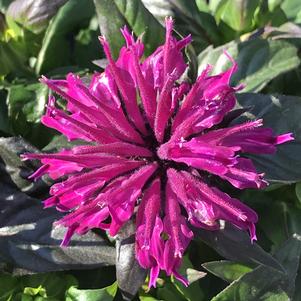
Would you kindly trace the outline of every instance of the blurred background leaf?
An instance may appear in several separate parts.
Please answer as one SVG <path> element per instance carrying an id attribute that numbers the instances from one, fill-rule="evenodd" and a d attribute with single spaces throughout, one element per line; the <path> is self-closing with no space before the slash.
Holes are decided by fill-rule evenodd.
<path id="1" fill-rule="evenodd" d="M 208 63 L 214 66 L 212 73 L 216 74 L 229 68 L 232 63 L 227 57 L 224 52 L 227 51 L 230 55 L 238 64 L 238 71 L 232 76 L 232 83 L 235 84 L 243 83 L 245 85 L 244 92 L 259 92 L 268 82 L 282 73 L 289 71 L 298 67 L 300 63 L 300 60 L 297 53 L 299 49 L 288 42 L 279 40 L 271 40 L 257 39 L 244 42 L 239 42 L 233 41 L 227 44 L 214 49 L 210 46 L 198 55 L 199 71 L 199 75 Z"/>
<path id="2" fill-rule="evenodd" d="M 122 45 L 124 44 L 124 39 L 121 34 L 120 29 L 126 26 L 132 30 L 137 37 L 142 36 L 143 43 L 145 44 L 145 54 L 148 55 L 156 49 L 164 40 L 165 32 L 163 27 L 152 15 L 145 7 L 141 1 L 139 0 L 134 1 L 130 0 L 94 0 L 95 6 L 97 11 L 100 29 L 101 33 L 106 37 L 111 47 L 112 52 L 115 58 L 116 58 Z"/>
<path id="3" fill-rule="evenodd" d="M 80 0 L 69 0 L 58 12 L 53 19 L 47 29 L 43 39 L 42 46 L 38 55 L 35 69 L 37 74 L 44 74 L 55 68 L 70 65 L 70 59 L 72 56 L 72 52 L 74 44 L 74 37 L 71 35 L 78 31 L 82 26 L 86 26 L 93 14 L 95 13 L 92 1 Z M 60 49 L 59 55 L 57 55 L 57 50 Z"/>
<path id="4" fill-rule="evenodd" d="M 64 4 L 68 0 L 52 0 L 54 1 L 40 0 L 36 1 L 32 0 L 14 0 L 9 6 L 7 11 L 7 15 L 17 22 L 22 24 L 22 25 L 35 33 L 39 33 L 44 30 L 47 26 L 49 21 L 57 12 L 58 8 Z"/>

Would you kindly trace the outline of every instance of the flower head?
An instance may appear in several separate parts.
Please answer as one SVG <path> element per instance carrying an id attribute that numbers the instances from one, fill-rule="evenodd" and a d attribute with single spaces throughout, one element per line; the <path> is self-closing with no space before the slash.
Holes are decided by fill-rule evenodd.
<path id="1" fill-rule="evenodd" d="M 42 119 L 44 124 L 61 132 L 70 140 L 79 139 L 86 141 L 87 145 L 76 146 L 53 154 L 23 154 L 24 159 L 40 159 L 43 165 L 30 178 L 35 179 L 47 173 L 54 179 L 65 177 L 50 188 L 50 198 L 44 201 L 45 207 L 55 206 L 59 210 L 67 213 L 58 223 L 68 228 L 63 245 L 67 245 L 74 233 L 83 234 L 93 228 L 105 229 L 114 237 L 125 223 L 132 218 L 136 223 L 136 258 L 142 267 L 150 270 L 150 286 L 155 286 L 160 270 L 164 270 L 168 275 L 172 274 L 187 286 L 187 280 L 177 272 L 183 255 L 194 235 L 191 229 L 197 227 L 212 230 L 218 229 L 220 220 L 228 221 L 243 230 L 248 230 L 252 240 L 256 239 L 255 228 L 257 214 L 245 205 L 212 185 L 212 179 L 221 178 L 239 189 L 250 188 L 261 188 L 266 186 L 263 175 L 257 172 L 251 160 L 240 155 L 244 153 L 254 154 L 273 154 L 276 150 L 276 145 L 292 140 L 291 134 L 274 136 L 271 129 L 264 128 L 261 119 L 225 128 L 219 126 L 236 103 L 234 92 L 239 88 L 230 87 L 229 80 L 237 67 L 235 61 L 227 72 L 213 76 L 209 76 L 210 66 L 206 68 L 192 85 L 179 79 L 187 67 L 181 51 L 191 40 L 190 36 L 178 41 L 172 36 L 173 20 L 166 18 L 166 42 L 142 62 L 144 44 L 132 36 L 125 27 L 121 30 L 127 44 L 121 50 L 117 61 L 113 60 L 106 38 L 100 38 L 109 63 L 103 73 L 94 75 L 88 87 L 75 74 L 69 74 L 65 80 L 51 80 L 44 77 L 40 80 L 68 102 L 66 111 L 57 105 L 54 97 L 50 97 L 46 112 Z"/>

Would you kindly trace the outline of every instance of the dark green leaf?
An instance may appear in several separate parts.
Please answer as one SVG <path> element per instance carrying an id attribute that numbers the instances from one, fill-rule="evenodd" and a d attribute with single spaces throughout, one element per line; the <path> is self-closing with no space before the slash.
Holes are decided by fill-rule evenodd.
<path id="1" fill-rule="evenodd" d="M 50 1 L 44 0 L 40 1 L 28 0 L 14 0 L 10 5 L 6 14 L 11 17 L 16 21 L 36 33 L 40 32 L 47 27 L 49 21 L 56 13 L 60 6 L 61 6 L 68 0 L 60 0 Z"/>
<path id="2" fill-rule="evenodd" d="M 35 295 L 39 295 L 43 297 L 56 298 L 59 300 L 65 297 L 65 291 L 71 287 L 78 285 L 77 280 L 72 276 L 67 274 L 59 273 L 55 273 L 43 273 L 18 277 L 18 281 L 22 287 L 25 294 L 34 296 Z"/>
<path id="3" fill-rule="evenodd" d="M 219 44 L 221 37 L 219 32 L 214 18 L 208 11 L 204 10 L 199 10 L 197 4 L 193 1 L 178 0 L 162 1 L 156 1 L 144 0 L 145 5 L 151 12 L 156 17 L 163 22 L 165 15 L 172 16 L 176 22 L 176 29 L 183 35 L 192 34 L 193 40 L 193 44 L 198 52 L 203 49 L 210 44 Z M 202 4 L 198 3 L 199 7 Z"/>
<path id="4" fill-rule="evenodd" d="M 103 238 L 91 232 L 83 236 L 74 236 L 70 246 L 63 248 L 60 245 L 66 230 L 60 227 L 52 228 L 52 223 L 62 216 L 54 210 L 43 210 L 40 201 L 5 185 L 1 184 L 1 198 L 2 202 L 1 207 L 2 214 L 0 220 L 0 242 L 1 246 L 0 255 L 1 261 L 7 262 L 16 267 L 35 272 L 59 271 L 61 270 L 94 268 L 106 265 L 114 264 L 114 250 Z"/>
<path id="5" fill-rule="evenodd" d="M 25 114 L 26 121 L 35 123 L 40 121 L 40 117 L 43 115 L 48 98 L 48 89 L 45 85 L 38 83 L 34 84 L 26 85 L 14 85 L 9 88 L 8 93 L 7 101 L 8 105 L 8 113 L 10 118 L 14 120 L 18 118 L 21 110 L 24 116 Z"/>
<path id="6" fill-rule="evenodd" d="M 194 39 L 199 37 L 205 41 L 210 44 L 217 44 L 220 40 L 220 34 L 214 19 L 210 14 L 203 11 L 199 11 L 195 1 L 175 0 L 170 0 L 172 10 L 175 12 L 175 17 L 177 21 L 177 18 L 181 19 L 185 21 L 184 29 L 187 25 L 187 29 L 193 34 Z"/>
<path id="7" fill-rule="evenodd" d="M 269 300 L 289 301 L 294 293 L 295 280 L 299 264 L 301 245 L 300 237 L 298 235 L 294 235 L 290 240 L 288 240 L 282 248 L 278 250 L 275 256 L 282 264 L 286 271 L 281 272 L 270 267 L 264 266 L 259 266 L 251 272 L 245 274 L 233 282 L 224 290 L 211 300 L 214 301 L 227 301 L 225 300 L 246 301 Z"/>
<path id="8" fill-rule="evenodd" d="M 296 68 L 300 62 L 297 52 L 297 47 L 285 41 L 279 40 L 270 40 L 257 39 L 249 41 L 241 42 L 234 41 L 214 49 L 210 46 L 198 56 L 199 68 L 199 73 L 204 69 L 207 64 L 214 65 L 213 74 L 216 74 L 227 69 L 231 66 L 231 62 L 224 53 L 225 50 L 235 59 L 238 65 L 238 70 L 232 77 L 233 84 L 243 83 L 247 86 L 243 90 L 244 92 L 251 91 L 259 91 L 271 80 L 280 74 Z"/>
<path id="9" fill-rule="evenodd" d="M 260 218 L 257 227 L 260 229 L 259 234 L 264 233 L 270 242 L 272 242 L 271 250 L 274 251 L 280 248 L 286 240 L 287 240 L 295 233 L 301 236 L 301 210 L 295 196 L 294 185 L 288 186 L 283 186 L 273 190 L 258 191 L 250 190 L 244 192 L 240 195 L 240 199 L 250 205 L 258 214 Z"/>
<path id="10" fill-rule="evenodd" d="M 301 182 L 297 183 L 295 187 L 296 195 L 300 203 L 301 201 Z"/>
<path id="11" fill-rule="evenodd" d="M 72 50 L 72 44 L 74 40 L 74 35 L 82 23 L 89 22 L 90 18 L 93 16 L 94 10 L 93 2 L 85 0 L 69 0 L 64 6 L 60 8 L 58 12 L 51 22 L 47 29 L 42 43 L 42 47 L 37 58 L 36 69 L 37 74 L 44 74 L 55 68 L 70 65 L 70 61 Z"/>
<path id="12" fill-rule="evenodd" d="M 114 57 L 117 58 L 120 49 L 124 43 L 124 39 L 121 34 L 120 29 L 126 25 L 134 32 L 137 37 L 143 34 L 143 41 L 145 45 L 146 55 L 148 55 L 156 49 L 164 40 L 164 29 L 157 20 L 153 17 L 140 0 L 94 0 L 98 16 L 99 24 L 101 33 L 104 35 L 109 42 Z"/>
<path id="13" fill-rule="evenodd" d="M 234 262 L 222 260 L 223 261 L 215 261 L 209 262 L 202 264 L 203 267 L 210 272 L 224 280 L 228 282 L 232 282 L 248 272 L 252 271 L 252 268 L 242 264 Z"/>
<path id="14" fill-rule="evenodd" d="M 284 245 L 276 252 L 275 257 L 281 262 L 284 267 L 285 268 L 288 279 L 288 284 L 285 290 L 286 291 L 288 295 L 292 297 L 294 294 L 295 286 L 295 282 L 299 266 L 301 251 L 301 236 L 296 234 L 295 234 L 287 241 L 286 241 Z"/>
<path id="15" fill-rule="evenodd" d="M 196 80 L 198 71 L 198 62 L 196 53 L 194 48 L 191 44 L 187 46 L 185 50 L 185 53 L 187 57 L 189 65 L 188 69 L 188 73 L 187 75 L 190 81 L 194 82 Z"/>
<path id="16" fill-rule="evenodd" d="M 121 290 L 125 300 L 131 300 L 136 294 L 141 286 L 144 282 L 146 277 L 147 271 L 140 266 L 136 260 L 135 255 L 135 224 L 131 221 L 127 222 L 118 233 L 116 240 L 116 273 L 118 286 Z"/>
<path id="17" fill-rule="evenodd" d="M 148 55 L 152 53 L 157 47 L 163 43 L 165 34 L 165 31 L 161 24 L 153 17 L 140 0 L 114 0 L 115 3 L 118 9 L 124 17 L 131 28 L 136 35 L 139 36 L 143 34 L 143 40 L 145 47 L 145 54 Z"/>
<path id="18" fill-rule="evenodd" d="M 139 297 L 140 301 L 162 301 L 164 300 L 160 300 L 153 297 L 147 294 L 140 294 Z"/>
<path id="19" fill-rule="evenodd" d="M 231 300 L 240 301 L 288 301 L 290 300 L 288 296 L 284 291 L 286 280 L 284 274 L 280 272 L 268 267 L 260 266 L 253 271 L 244 275 L 232 283 L 225 289 L 212 299 L 211 301 L 227 301 Z"/>
<path id="20" fill-rule="evenodd" d="M 45 146 L 42 150 L 44 152 L 53 152 L 58 151 L 64 149 L 68 149 L 73 147 L 77 145 L 87 145 L 88 143 L 82 140 L 67 141 L 69 140 L 63 135 L 57 135 L 53 137 L 53 138 L 50 142 L 50 143 Z"/>
<path id="21" fill-rule="evenodd" d="M 25 191 L 29 194 L 33 193 L 41 188 L 43 184 L 41 182 L 37 183 L 34 183 L 26 179 L 38 166 L 38 165 L 33 162 L 29 161 L 25 162 L 21 160 L 20 155 L 25 152 L 37 152 L 37 149 L 33 147 L 21 138 L 13 137 L 11 138 L 0 138 L 0 170 L 1 174 L 2 184 L 6 183 L 16 185 L 20 190 Z M 9 178 L 3 178 L 5 173 Z"/>
<path id="22" fill-rule="evenodd" d="M 44 210 L 39 200 L 32 198 L 25 194 L 8 187 L 0 184 L 2 205 L 1 206 L 2 214 L 0 220 L 0 242 L 1 246 L 0 255 L 1 261 L 7 262 L 16 267 L 35 272 L 42 272 L 57 271 L 73 269 L 89 269 L 114 264 L 114 250 L 103 238 L 91 232 L 83 236 L 74 236 L 70 246 L 63 248 L 60 245 L 66 230 L 60 227 L 52 227 L 53 222 L 62 216 L 54 210 Z"/>
<path id="23" fill-rule="evenodd" d="M 25 63 L 27 59 L 27 55 L 26 50 L 23 45 L 16 40 L 12 39 L 8 40 L 10 41 L 5 42 L 0 40 L 0 76 L 3 76 L 8 74 L 12 72 L 14 72 L 18 75 L 28 75 L 29 73 L 25 66 Z"/>
<path id="24" fill-rule="evenodd" d="M 11 2 L 13 2 L 13 0 L 0 0 L 0 11 L 4 13 L 5 13 Z"/>
<path id="25" fill-rule="evenodd" d="M 240 230 L 233 226 L 226 224 L 224 228 L 220 230 L 214 231 L 210 231 L 194 229 L 198 233 L 198 237 L 211 247 L 222 256 L 229 260 L 234 261 L 240 262 L 256 266 L 260 264 L 263 265 L 274 268 L 276 270 L 283 272 L 284 270 L 280 263 L 276 260 L 269 254 L 262 249 L 259 245 L 255 243 L 251 243 L 250 239 L 248 234 Z"/>
<path id="26" fill-rule="evenodd" d="M 10 300 L 13 294 L 20 288 L 17 279 L 7 274 L 0 274 L 0 299 L 1 301 L 5 301 Z"/>
<path id="27" fill-rule="evenodd" d="M 75 44 L 73 54 L 73 60 L 76 65 L 85 69 L 89 68 L 90 72 L 96 69 L 98 71 L 100 70 L 94 65 L 93 61 L 100 58 L 102 52 L 102 48 L 98 38 L 99 34 L 99 29 L 97 17 L 96 15 L 91 18 L 89 25 L 85 28 L 82 28 L 78 33 L 75 38 Z M 82 72 L 85 70 L 79 70 Z"/>
<path id="28" fill-rule="evenodd" d="M 114 58 L 117 58 L 119 53 L 120 48 L 125 44 L 124 40 L 120 31 L 120 28 L 123 28 L 127 23 L 125 18 L 118 9 L 116 5 L 113 0 L 94 0 L 95 5 L 98 17 L 98 21 L 100 29 L 102 35 L 106 37 L 110 45 L 111 51 Z"/>
<path id="29" fill-rule="evenodd" d="M 117 284 L 116 282 L 109 286 L 101 289 L 85 290 L 78 289 L 75 287 L 70 287 L 66 293 L 66 301 L 112 301 L 114 298 L 116 294 L 117 290 Z"/>
<path id="30" fill-rule="evenodd" d="M 34 165 L 29 162 L 21 162 L 19 158 L 20 153 L 36 151 L 36 150 L 20 139 L 16 138 L 0 138 L 0 153 L 2 161 L 0 164 L 0 209 L 1 213 L 0 220 L 0 261 L 10 263 L 15 267 L 37 272 L 43 272 L 86 268 L 94 268 L 106 265 L 113 265 L 115 261 L 114 249 L 104 238 L 91 232 L 83 236 L 75 236 L 69 247 L 61 248 L 60 244 L 64 236 L 66 230 L 61 227 L 52 227 L 53 222 L 63 216 L 54 209 L 43 209 L 41 201 L 35 197 L 44 199 L 48 196 L 44 193 L 48 190 L 46 183 L 40 180 L 34 184 L 25 179 L 34 169 Z"/>
<path id="31" fill-rule="evenodd" d="M 21 135 L 35 145 L 40 147 L 48 143 L 51 136 L 50 134 L 54 131 L 46 127 L 40 123 L 40 118 L 44 112 L 48 97 L 48 89 L 46 86 L 39 83 L 29 84 L 25 85 L 21 84 L 17 85 L 11 85 L 8 89 L 8 94 L 6 99 L 8 110 L 8 121 L 14 135 Z"/>
<path id="32" fill-rule="evenodd" d="M 272 128 L 276 134 L 281 134 L 289 132 L 292 132 L 295 138 L 295 141 L 281 145 L 277 147 L 277 153 L 273 155 L 254 155 L 250 156 L 254 161 L 258 170 L 266 173 L 265 178 L 269 181 L 273 182 L 290 183 L 301 181 L 301 160 L 300 156 L 301 148 L 301 128 L 299 118 L 301 111 L 301 99 L 297 97 L 283 96 L 275 96 L 256 94 L 238 94 L 237 96 L 239 107 L 252 107 L 249 111 L 249 113 L 237 119 L 236 122 L 241 122 L 247 118 L 253 119 L 256 118 L 263 118 L 265 126 Z"/>
<path id="33" fill-rule="evenodd" d="M 11 135 L 13 134 L 12 128 L 9 119 L 8 114 L 8 110 L 6 100 L 7 92 L 3 89 L 2 91 L 0 88 L 0 131 L 6 134 Z"/>
<path id="34" fill-rule="evenodd" d="M 197 281 L 198 280 L 206 276 L 206 273 L 193 269 L 192 263 L 191 262 L 187 256 L 186 255 L 183 259 L 182 264 L 180 268 L 179 273 L 185 277 L 186 277 L 189 282 L 189 286 L 185 287 L 182 283 L 173 278 L 172 279 L 173 284 L 174 284 L 178 291 L 183 297 L 184 298 L 189 301 L 196 301 L 203 300 L 204 296 L 204 294 Z"/>
<path id="35" fill-rule="evenodd" d="M 186 300 L 185 297 L 178 292 L 174 285 L 168 282 L 166 282 L 163 287 L 158 288 L 157 291 L 157 295 L 159 299 L 165 300 L 182 301 Z"/>

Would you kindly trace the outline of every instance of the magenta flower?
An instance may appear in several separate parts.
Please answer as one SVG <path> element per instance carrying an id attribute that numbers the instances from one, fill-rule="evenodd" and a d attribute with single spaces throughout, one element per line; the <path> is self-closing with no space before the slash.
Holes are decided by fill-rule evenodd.
<path id="1" fill-rule="evenodd" d="M 106 229 L 113 237 L 125 223 L 132 218 L 136 220 L 136 258 L 142 267 L 150 270 L 150 286 L 155 286 L 160 270 L 173 275 L 187 286 L 187 280 L 178 273 L 183 254 L 193 237 L 192 226 L 212 230 L 218 229 L 220 220 L 228 221 L 243 230 L 248 230 L 252 240 L 256 239 L 255 228 L 257 214 L 241 202 L 209 184 L 209 178 L 218 177 L 227 181 L 238 189 L 266 187 L 263 174 L 257 173 L 251 160 L 239 155 L 245 153 L 254 154 L 273 154 L 277 145 L 294 139 L 290 133 L 274 137 L 271 129 L 263 128 L 262 119 L 226 128 L 217 127 L 233 108 L 236 101 L 234 93 L 237 89 L 229 85 L 230 78 L 237 67 L 235 63 L 226 72 L 209 77 L 210 67 L 206 68 L 192 86 L 179 80 L 187 66 L 180 51 L 192 40 L 189 36 L 179 41 L 172 37 L 173 20 L 166 18 L 166 42 L 142 62 L 143 44 L 139 39 L 135 40 L 126 28 L 121 31 L 127 44 L 121 50 L 117 61 L 113 60 L 106 38 L 100 38 L 109 63 L 103 73 L 94 75 L 88 88 L 75 74 L 69 74 L 65 80 L 51 80 L 43 77 L 41 81 L 67 101 L 66 111 L 56 105 L 54 97 L 50 97 L 46 113 L 41 120 L 45 125 L 61 132 L 70 140 L 79 139 L 86 141 L 87 145 L 79 146 L 53 154 L 23 154 L 24 159 L 39 159 L 44 164 L 30 177 L 34 180 L 47 173 L 54 179 L 65 178 L 50 188 L 51 197 L 44 201 L 45 207 L 55 206 L 59 210 L 68 213 L 57 223 L 69 228 L 62 245 L 67 245 L 74 233 L 83 234 L 94 228 Z"/>

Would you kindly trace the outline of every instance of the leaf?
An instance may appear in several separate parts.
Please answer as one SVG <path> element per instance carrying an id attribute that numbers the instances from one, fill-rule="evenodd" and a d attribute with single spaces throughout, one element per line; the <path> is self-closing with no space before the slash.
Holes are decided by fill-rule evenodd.
<path id="1" fill-rule="evenodd" d="M 282 1 L 283 0 L 268 0 L 268 5 L 269 11 L 273 11 L 280 6 L 280 5 Z"/>
<path id="2" fill-rule="evenodd" d="M 164 300 L 160 300 L 153 297 L 149 295 L 145 294 L 139 294 L 139 300 L 142 301 L 162 301 Z"/>
<path id="3" fill-rule="evenodd" d="M 60 0 L 50 1 L 44 0 L 40 1 L 28 0 L 14 0 L 9 6 L 6 14 L 22 25 L 35 33 L 39 33 L 47 27 L 49 21 L 56 13 L 60 6 L 62 6 L 68 0 Z"/>
<path id="4" fill-rule="evenodd" d="M 44 126 L 40 123 L 40 119 L 44 112 L 46 104 L 48 100 L 48 89 L 46 86 L 39 83 L 31 84 L 26 85 L 20 84 L 16 85 L 12 85 L 8 88 L 8 92 L 6 100 L 8 112 L 8 121 L 14 135 L 21 135 L 32 143 L 40 147 L 48 143 L 51 135 L 54 131 Z"/>
<path id="5" fill-rule="evenodd" d="M 189 301 L 196 301 L 201 300 L 204 298 L 204 294 L 197 281 L 198 280 L 206 276 L 206 273 L 193 269 L 193 268 L 192 264 L 187 255 L 183 257 L 183 259 L 182 264 L 180 268 L 179 273 L 188 279 L 189 283 L 189 287 L 185 287 L 184 285 L 173 278 L 171 279 L 173 284 L 174 284 L 178 291 L 183 297 L 184 298 Z"/>
<path id="6" fill-rule="evenodd" d="M 63 216 L 54 209 L 43 209 L 42 204 L 40 199 L 46 198 L 45 191 L 48 191 L 47 183 L 40 181 L 34 184 L 24 179 L 32 172 L 33 166 L 20 161 L 18 154 L 35 150 L 19 138 L 0 138 L 0 154 L 3 161 L 0 161 L 0 209 L 1 213 L 0 220 L 0 261 L 8 263 L 14 267 L 35 272 L 44 272 L 77 269 L 86 269 L 99 267 L 107 265 L 113 265 L 115 261 L 114 249 L 107 240 L 92 232 L 87 233 L 85 236 L 75 236 L 69 247 L 61 248 L 60 244 L 65 234 L 66 230 L 61 227 L 52 227 L 53 222 Z M 22 188 L 24 192 L 18 190 Z"/>
<path id="7" fill-rule="evenodd" d="M 301 36 L 301 27 L 291 22 L 287 22 L 285 23 L 279 27 L 274 27 L 266 26 L 264 30 L 268 37 L 272 37 L 272 39 L 299 39 Z M 292 40 L 295 45 L 299 45 L 298 40 Z"/>
<path id="8" fill-rule="evenodd" d="M 269 300 L 272 301 L 276 300 L 283 301 L 289 301 L 294 293 L 295 280 L 299 264 L 301 248 L 301 243 L 300 236 L 294 235 L 291 239 L 287 241 L 281 249 L 279 249 L 275 255 L 278 260 L 283 264 L 285 271 L 281 272 L 266 266 L 259 266 L 251 272 L 245 274 L 233 282 L 225 289 L 215 297 L 211 301 L 222 301 L 226 300 L 245 301 Z"/>
<path id="9" fill-rule="evenodd" d="M 24 294 L 26 294 L 32 296 L 41 295 L 39 296 L 45 297 L 47 296 L 46 291 L 41 285 L 40 286 L 36 288 L 28 287 L 24 288 Z"/>
<path id="10" fill-rule="evenodd" d="M 131 300 L 136 294 L 141 286 L 144 282 L 146 277 L 147 271 L 142 268 L 136 260 L 135 255 L 135 224 L 131 221 L 127 222 L 117 234 L 116 243 L 116 273 L 118 286 L 121 290 L 125 300 Z"/>
<path id="11" fill-rule="evenodd" d="M 171 4 L 170 1 L 154 0 L 142 0 L 142 2 L 149 12 L 162 24 L 164 24 L 165 17 L 168 16 L 173 16 L 174 18 L 174 13 L 171 8 Z"/>
<path id="12" fill-rule="evenodd" d="M 62 216 L 54 210 L 44 210 L 39 200 L 30 197 L 9 187 L 0 184 L 1 193 L 0 196 L 2 200 L 1 209 L 2 213 L 0 219 L 0 242 L 1 246 L 0 255 L 1 261 L 9 263 L 15 267 L 34 272 L 42 272 L 57 271 L 75 269 L 89 269 L 114 264 L 114 248 L 110 247 L 108 242 L 98 235 L 91 232 L 83 236 L 74 236 L 70 246 L 63 248 L 60 245 L 66 231 L 64 228 L 52 228 L 52 223 Z"/>
<path id="13" fill-rule="evenodd" d="M 241 83 L 245 84 L 244 92 L 256 92 L 261 90 L 271 80 L 281 74 L 297 67 L 300 63 L 300 59 L 298 58 L 297 49 L 294 45 L 282 40 L 270 40 L 256 39 L 244 42 L 240 42 L 234 41 L 214 49 L 211 45 L 198 56 L 199 70 L 199 74 L 208 63 L 214 66 L 212 73 L 216 74 L 226 70 L 231 66 L 231 62 L 224 53 L 225 50 L 231 55 L 238 65 L 238 71 L 232 76 L 232 83 L 237 84 Z"/>
<path id="14" fill-rule="evenodd" d="M 273 129 L 276 134 L 282 134 L 292 132 L 295 139 L 293 142 L 277 146 L 277 153 L 273 155 L 248 155 L 254 162 L 258 171 L 265 173 L 265 178 L 269 181 L 289 184 L 301 181 L 301 159 L 300 155 L 301 149 L 301 128 L 299 118 L 301 111 L 301 98 L 290 96 L 278 96 L 257 94 L 253 94 L 237 94 L 238 107 L 252 107 L 248 113 L 236 119 L 234 123 L 240 123 L 248 119 L 263 118 L 265 126 Z"/>
<path id="15" fill-rule="evenodd" d="M 294 22 L 297 23 L 301 24 L 301 4 L 299 0 L 286 0 L 282 1 L 281 7 L 284 12 L 289 20 Z"/>
<path id="16" fill-rule="evenodd" d="M 241 301 L 256 301 L 260 300 L 269 301 L 288 301 L 290 300 L 288 296 L 284 291 L 285 286 L 283 282 L 284 274 L 280 272 L 268 267 L 260 266 L 253 271 L 244 275 L 238 279 L 233 282 L 221 292 L 210 301 L 226 301 L 230 300 Z"/>
<path id="17" fill-rule="evenodd" d="M 195 282 L 201 279 L 207 275 L 206 273 L 198 270 L 196 270 L 192 268 L 188 268 L 187 267 L 186 272 L 187 279 L 190 285 Z"/>
<path id="18" fill-rule="evenodd" d="M 219 43 L 220 39 L 220 34 L 214 19 L 209 13 L 203 11 L 199 11 L 195 1 L 175 0 L 171 0 L 171 7 L 175 14 L 175 18 L 178 18 L 186 23 L 182 26 L 188 31 L 192 33 L 194 38 L 200 38 L 205 41 L 209 44 L 215 44 Z"/>
<path id="19" fill-rule="evenodd" d="M 285 271 L 282 266 L 282 265 L 269 254 L 262 249 L 259 245 L 255 243 L 251 243 L 250 239 L 247 233 L 242 231 L 237 228 L 226 223 L 224 228 L 219 230 L 213 231 L 203 230 L 197 229 L 193 230 L 198 234 L 198 237 L 211 247 L 222 256 L 229 260 L 234 261 L 241 262 L 247 264 L 256 266 L 260 264 L 270 267 L 281 272 Z"/>
<path id="20" fill-rule="evenodd" d="M 292 296 L 293 298 L 295 287 L 295 281 L 296 279 L 299 266 L 301 251 L 301 236 L 297 234 L 295 234 L 287 241 L 286 241 L 284 245 L 276 252 L 275 257 L 281 262 L 285 269 L 288 277 L 287 286 L 285 290 L 291 298 Z"/>
<path id="21" fill-rule="evenodd" d="M 204 0 L 195 0 L 195 2 L 199 10 L 199 11 L 208 12 L 209 12 L 209 7 L 206 1 Z"/>
<path id="22" fill-rule="evenodd" d="M 77 140 L 69 141 L 68 140 L 65 135 L 57 135 L 52 138 L 52 140 L 41 150 L 44 152 L 55 152 L 63 149 L 67 149 L 71 148 L 75 146 L 81 145 L 85 145 L 90 144 L 85 141 L 81 140 Z"/>
<path id="23" fill-rule="evenodd" d="M 253 269 L 245 265 L 239 263 L 228 261 L 222 260 L 220 261 L 216 261 L 208 262 L 201 265 L 207 270 L 212 273 L 216 276 L 228 282 L 231 282 L 238 279 L 238 278 L 251 271 Z"/>
<path id="24" fill-rule="evenodd" d="M 163 27 L 152 15 L 145 7 L 140 0 L 94 0 L 95 5 L 98 16 L 98 19 L 101 33 L 105 36 L 109 43 L 114 57 L 117 58 L 120 49 L 124 43 L 124 39 L 121 34 L 120 29 L 126 25 L 134 32 L 137 37 L 143 34 L 143 41 L 145 45 L 145 52 L 147 56 L 154 51 L 158 46 L 164 42 L 165 31 Z"/>
<path id="25" fill-rule="evenodd" d="M 8 115 L 8 111 L 6 101 L 7 92 L 3 89 L 1 90 L 0 88 L 0 131 L 8 135 L 12 135 L 13 133 L 9 119 Z"/>
<path id="26" fill-rule="evenodd" d="M 0 274 L 0 284 L 1 282 L 0 289 L 0 299 L 1 301 L 5 301 L 10 300 L 12 295 L 19 289 L 19 285 L 18 280 L 7 274 Z"/>
<path id="27" fill-rule="evenodd" d="M 238 32 L 249 31 L 252 29 L 254 13 L 259 4 L 259 0 L 222 0 L 219 4 L 215 16 L 219 22 L 221 20 L 223 21 L 234 30 Z"/>
<path id="28" fill-rule="evenodd" d="M 180 32 L 183 35 L 192 34 L 193 40 L 193 44 L 197 52 L 203 49 L 210 44 L 220 44 L 221 36 L 216 24 L 214 17 L 207 11 L 199 9 L 198 5 L 204 7 L 201 3 L 195 3 L 195 1 L 176 0 L 164 1 L 157 1 L 143 0 L 144 3 L 149 11 L 158 19 L 163 23 L 165 16 L 171 16 L 175 19 L 176 30 Z"/>
<path id="29" fill-rule="evenodd" d="M 297 199 L 298 197 L 299 202 L 301 202 L 301 182 L 297 183 L 296 184 L 295 188 Z"/>
<path id="30" fill-rule="evenodd" d="M 165 300 L 182 301 L 186 299 L 180 293 L 174 286 L 174 285 L 169 282 L 166 282 L 163 287 L 159 287 L 157 290 L 157 294 L 158 298 L 163 299 L 161 300 Z"/>
<path id="31" fill-rule="evenodd" d="M 8 7 L 13 0 L 0 0 L 0 11 L 3 13 L 5 13 Z"/>
<path id="32" fill-rule="evenodd" d="M 27 161 L 25 162 L 20 159 L 20 154 L 26 152 L 37 152 L 37 149 L 32 146 L 22 139 L 15 137 L 10 138 L 0 138 L 0 172 L 1 184 L 6 184 L 9 186 L 14 186 L 30 195 L 34 194 L 38 191 L 44 189 L 49 189 L 42 181 L 34 183 L 26 179 L 29 175 L 33 173 L 38 166 L 38 165 L 31 161 Z"/>
<path id="33" fill-rule="evenodd" d="M 117 284 L 116 282 L 111 285 L 107 287 L 99 289 L 94 289 L 84 290 L 78 289 L 75 287 L 70 287 L 66 293 L 66 301 L 112 301 L 114 298 L 117 292 Z"/>
<path id="34" fill-rule="evenodd" d="M 47 29 L 43 40 L 41 49 L 38 55 L 36 65 L 36 74 L 44 74 L 55 68 L 69 65 L 71 56 L 72 46 L 72 39 L 74 39 L 74 35 L 79 27 L 84 23 L 90 20 L 94 12 L 94 7 L 92 1 L 80 0 L 69 0 L 64 6 L 60 8 L 58 12 L 50 23 Z"/>
<path id="35" fill-rule="evenodd" d="M 10 41 L 5 42 L 0 40 L 0 76 L 4 76 L 12 72 L 16 73 L 18 75 L 28 75 L 31 73 L 25 68 L 25 63 L 27 59 L 27 55 L 26 50 L 23 45 L 16 40 L 12 39 L 8 40 Z"/>
<path id="36" fill-rule="evenodd" d="M 35 84 L 19 85 L 13 85 L 9 87 L 7 101 L 8 105 L 9 115 L 12 119 L 17 119 L 18 114 L 20 114 L 20 110 L 24 114 L 28 122 L 40 122 L 40 117 L 44 114 L 45 106 L 48 100 L 48 89 L 45 85 L 38 83 Z"/>
<path id="37" fill-rule="evenodd" d="M 47 273 L 22 276 L 23 277 L 15 277 L 18 281 L 23 289 L 23 293 L 29 295 L 39 295 L 43 297 L 56 298 L 60 300 L 64 298 L 66 290 L 73 286 L 79 285 L 78 284 L 77 280 L 71 275 L 66 274 L 62 273 L 51 273 Z"/>
<path id="38" fill-rule="evenodd" d="M 95 70 L 99 72 L 99 68 L 97 68 L 93 62 L 94 60 L 99 59 L 100 55 L 102 52 L 102 48 L 101 44 L 98 39 L 99 35 L 99 29 L 97 17 L 95 14 L 91 19 L 87 27 L 82 28 L 78 33 L 75 38 L 75 43 L 74 48 L 72 54 L 72 62 L 83 69 L 79 69 L 87 78 L 87 72 L 93 73 L 91 72 Z"/>

